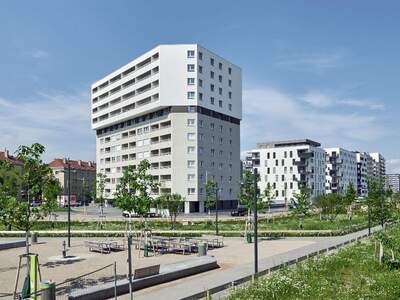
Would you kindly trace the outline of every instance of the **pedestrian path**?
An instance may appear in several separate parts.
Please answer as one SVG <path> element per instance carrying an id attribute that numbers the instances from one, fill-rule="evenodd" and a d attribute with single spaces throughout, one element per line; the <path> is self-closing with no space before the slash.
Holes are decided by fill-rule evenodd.
<path id="1" fill-rule="evenodd" d="M 135 299 L 140 300 L 161 299 L 165 300 L 182 299 L 195 299 L 204 298 L 207 290 L 212 294 L 214 299 L 218 299 L 225 294 L 223 291 L 232 286 L 232 283 L 238 283 L 250 280 L 254 272 L 254 263 L 250 263 L 224 271 L 218 270 L 198 275 L 167 284 L 139 291 L 135 293 Z M 312 256 L 334 250 L 357 240 L 368 236 L 368 229 L 341 236 L 331 237 L 312 237 L 286 238 L 292 240 L 300 239 L 316 241 L 314 243 L 304 247 L 259 260 L 259 270 L 261 274 L 266 274 L 289 264 L 292 264 Z M 377 226 L 371 229 L 372 232 L 379 231 L 381 227 Z"/>

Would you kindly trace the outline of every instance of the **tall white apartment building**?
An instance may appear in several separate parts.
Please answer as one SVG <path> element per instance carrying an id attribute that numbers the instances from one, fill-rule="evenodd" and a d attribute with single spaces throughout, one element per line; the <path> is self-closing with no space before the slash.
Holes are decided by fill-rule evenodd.
<path id="1" fill-rule="evenodd" d="M 377 152 L 373 153 L 370 153 L 371 158 L 372 156 L 373 164 L 372 175 L 377 178 L 380 178 L 384 183 L 386 171 L 385 159 L 381 153 Z"/>
<path id="2" fill-rule="evenodd" d="M 365 152 L 355 152 L 357 161 L 357 190 L 358 196 L 363 197 L 369 196 L 368 195 L 368 178 L 369 178 L 374 175 L 373 174 L 373 160 L 369 153 Z"/>
<path id="3" fill-rule="evenodd" d="M 310 192 L 310 197 L 312 198 L 325 193 L 325 151 L 321 148 L 319 143 L 308 139 L 293 140 L 263 143 L 258 144 L 256 149 L 249 152 L 247 160 L 252 162 L 253 168 L 257 168 L 260 176 L 259 188 L 262 193 L 269 183 L 272 188 L 274 197 L 273 201 L 281 203 L 290 203 L 294 198 L 294 194 L 299 192 L 301 186 L 307 187 Z"/>
<path id="4" fill-rule="evenodd" d="M 326 156 L 326 193 L 334 193 L 345 194 L 347 190 L 350 182 L 353 186 L 356 190 L 358 186 L 357 181 L 357 157 L 356 153 L 340 148 L 325 148 Z"/>
<path id="5" fill-rule="evenodd" d="M 386 174 L 385 177 L 385 185 L 386 189 L 390 189 L 391 190 L 395 193 L 399 193 L 400 191 L 400 174 Z"/>
<path id="6" fill-rule="evenodd" d="M 148 159 L 151 164 L 151 173 L 160 183 L 160 188 L 151 192 L 155 196 L 164 193 L 179 193 L 185 197 L 185 213 L 204 211 L 205 189 L 206 176 L 218 183 L 219 191 L 220 207 L 229 208 L 236 205 L 240 178 L 240 122 L 242 115 L 242 88 L 240 68 L 197 44 L 180 44 L 178 45 L 159 45 L 108 75 L 92 84 L 92 127 L 96 132 L 97 171 L 107 174 L 106 193 L 108 198 L 112 199 L 124 167 L 131 165 L 135 167 L 142 159 Z"/>

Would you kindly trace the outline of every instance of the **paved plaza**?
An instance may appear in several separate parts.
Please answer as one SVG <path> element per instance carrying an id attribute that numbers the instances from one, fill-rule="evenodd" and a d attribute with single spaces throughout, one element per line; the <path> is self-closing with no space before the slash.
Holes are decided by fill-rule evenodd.
<path id="1" fill-rule="evenodd" d="M 40 238 L 39 243 L 32 246 L 31 252 L 39 254 L 39 259 L 41 266 L 41 271 L 43 279 L 51 279 L 58 283 L 62 282 L 69 278 L 73 278 L 100 268 L 106 265 L 111 264 L 115 261 L 117 264 L 117 273 L 123 277 L 127 272 L 127 252 L 125 251 L 103 254 L 89 251 L 84 245 L 84 240 L 91 240 L 87 238 L 73 238 L 71 250 L 66 254 L 80 257 L 75 261 L 66 263 L 54 262 L 54 258 L 61 255 L 62 243 L 65 239 L 59 238 Z M 242 238 L 225 238 L 225 247 L 208 251 L 208 254 L 215 256 L 220 267 L 219 269 L 194 276 L 208 276 L 214 274 L 225 273 L 234 268 L 251 263 L 253 259 L 253 244 L 246 244 Z M 14 288 L 16 272 L 18 264 L 18 255 L 24 253 L 25 248 L 18 248 L 0 251 L 0 297 L 9 297 Z M 315 241 L 290 239 L 278 239 L 276 240 L 264 240 L 259 242 L 259 255 L 260 259 L 265 258 L 289 251 L 301 248 L 314 243 Z M 144 258 L 142 252 L 140 258 L 138 251 L 134 249 L 134 268 L 149 266 L 155 264 L 166 264 L 185 260 L 197 254 L 186 255 L 176 254 L 166 254 L 153 256 Z M 112 276 L 111 268 L 101 272 L 101 276 Z M 190 279 L 189 278 L 178 280 L 175 284 Z M 139 293 L 146 293 L 147 289 L 145 290 Z M 96 278 L 93 274 L 91 278 Z"/>

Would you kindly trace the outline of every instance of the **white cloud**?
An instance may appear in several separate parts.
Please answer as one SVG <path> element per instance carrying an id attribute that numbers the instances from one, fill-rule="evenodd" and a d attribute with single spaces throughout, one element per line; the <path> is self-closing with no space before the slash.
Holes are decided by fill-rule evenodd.
<path id="1" fill-rule="evenodd" d="M 49 56 L 49 53 L 43 50 L 35 50 L 30 53 L 30 56 L 35 59 L 40 59 L 45 58 Z"/>
<path id="2" fill-rule="evenodd" d="M 27 145 L 37 142 L 44 144 L 47 149 L 45 159 L 49 160 L 58 157 L 70 156 L 77 159 L 93 160 L 95 157 L 94 147 L 95 147 L 94 133 L 90 127 L 90 96 L 86 93 L 78 93 L 70 95 L 62 93 L 40 93 L 29 99 L 8 99 L 0 98 L 0 126 L 2 129 L 0 132 L 0 138 L 1 144 L 11 150 L 15 150 L 19 145 Z"/>
<path id="3" fill-rule="evenodd" d="M 325 146 L 333 146 L 338 145 L 356 150 L 361 145 L 375 141 L 390 132 L 384 128 L 377 117 L 369 111 L 362 113 L 347 112 L 349 113 L 338 112 L 333 109 L 327 110 L 323 109 L 331 104 L 331 96 L 320 94 L 318 100 L 314 101 L 313 105 L 305 105 L 303 96 L 292 95 L 276 89 L 268 87 L 249 89 L 245 90 L 243 96 L 242 146 L 243 151 L 247 150 L 255 146 L 257 142 L 261 142 L 275 140 L 310 138 L 320 142 Z"/>
<path id="4" fill-rule="evenodd" d="M 340 65 L 341 61 L 345 56 L 343 51 L 335 51 L 330 53 L 315 53 L 297 54 L 293 54 L 277 59 L 275 65 L 286 68 L 296 70 L 303 70 L 317 71 L 319 72 L 328 69 L 336 68 Z"/>
<path id="5" fill-rule="evenodd" d="M 335 106 L 338 108 L 343 107 L 347 107 L 372 110 L 381 111 L 385 109 L 384 103 L 369 101 L 371 100 L 362 99 L 344 98 L 333 95 L 329 95 L 315 90 L 311 90 L 305 94 L 302 98 L 306 103 L 316 108 L 331 108 Z"/>
<path id="6" fill-rule="evenodd" d="M 388 174 L 393 173 L 399 173 L 400 175 L 400 158 L 397 158 L 393 159 L 388 159 L 386 162 L 387 168 L 387 172 Z"/>

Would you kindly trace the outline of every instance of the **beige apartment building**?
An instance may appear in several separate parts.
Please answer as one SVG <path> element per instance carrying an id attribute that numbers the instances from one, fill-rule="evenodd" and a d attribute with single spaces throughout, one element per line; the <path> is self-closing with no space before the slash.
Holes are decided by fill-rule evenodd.
<path id="1" fill-rule="evenodd" d="M 67 199 L 68 195 L 68 176 L 69 164 L 71 171 L 71 199 L 74 203 L 71 205 L 75 205 L 78 203 L 88 202 L 87 193 L 95 189 L 96 173 L 96 164 L 93 162 L 88 162 L 79 160 L 55 159 L 48 164 L 51 169 L 52 169 L 55 176 L 60 182 L 61 186 L 63 189 L 62 193 L 58 199 Z"/>

